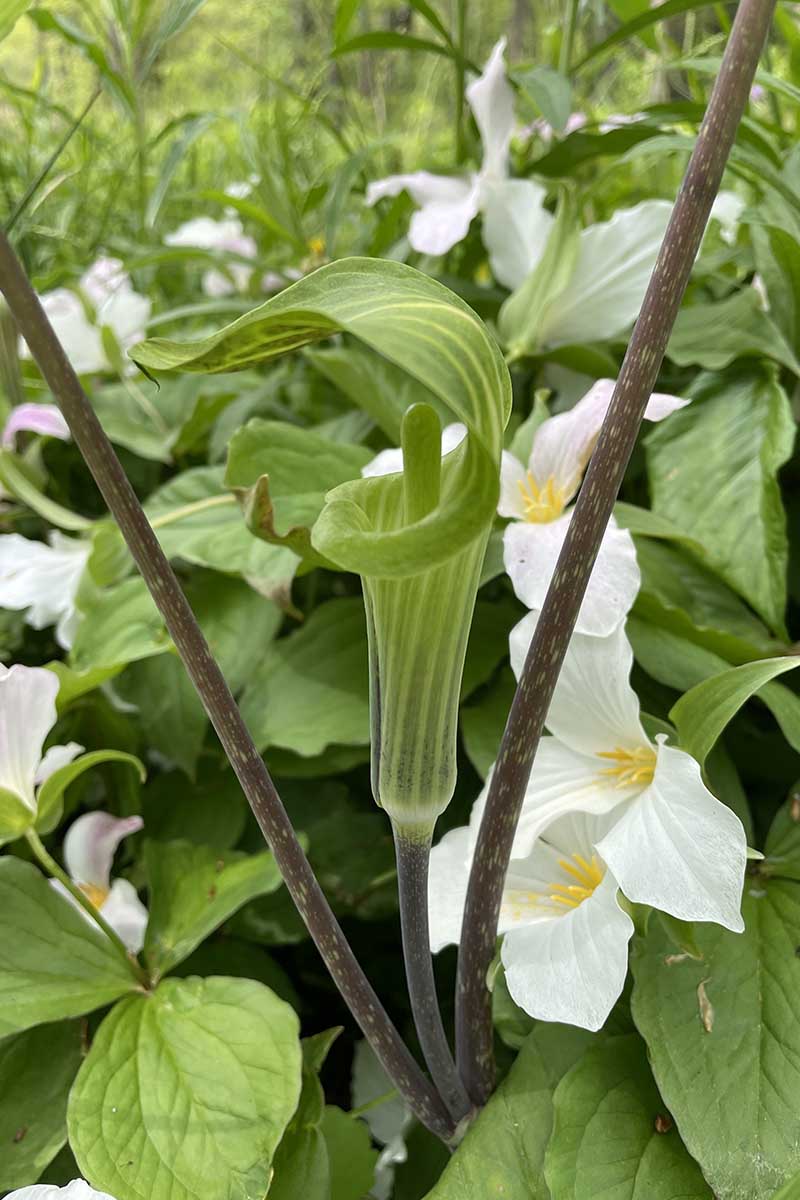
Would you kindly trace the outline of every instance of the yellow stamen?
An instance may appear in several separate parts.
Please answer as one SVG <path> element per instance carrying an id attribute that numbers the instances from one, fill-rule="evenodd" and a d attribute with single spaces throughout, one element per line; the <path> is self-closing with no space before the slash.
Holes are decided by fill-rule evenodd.
<path id="1" fill-rule="evenodd" d="M 638 746 L 633 751 L 617 747 L 612 751 L 598 753 L 598 757 L 611 760 L 617 764 L 601 771 L 601 775 L 616 777 L 617 781 L 616 786 L 620 788 L 633 785 L 649 783 L 653 780 L 657 756 L 655 750 L 649 746 Z"/>
<path id="2" fill-rule="evenodd" d="M 533 523 L 545 523 L 555 520 L 563 513 L 566 502 L 566 494 L 563 488 L 559 487 L 551 474 L 542 488 L 538 486 L 531 471 L 527 471 L 525 481 L 518 481 L 526 521 Z"/>
<path id="3" fill-rule="evenodd" d="M 325 240 L 320 234 L 309 239 L 308 247 L 313 255 L 320 256 L 325 252 Z"/>
<path id="4" fill-rule="evenodd" d="M 103 888 L 90 884 L 79 884 L 80 889 L 95 908 L 99 910 L 105 902 L 109 895 L 109 889 Z"/>
<path id="5" fill-rule="evenodd" d="M 579 853 L 573 853 L 569 859 L 558 859 L 558 865 L 568 878 L 576 879 L 577 883 L 550 883 L 551 892 L 543 894 L 519 889 L 510 890 L 504 894 L 503 903 L 508 915 L 517 920 L 523 920 L 527 910 L 546 908 L 550 905 L 558 905 L 563 908 L 574 909 L 591 896 L 604 877 L 604 868 L 594 854 L 589 861 Z"/>

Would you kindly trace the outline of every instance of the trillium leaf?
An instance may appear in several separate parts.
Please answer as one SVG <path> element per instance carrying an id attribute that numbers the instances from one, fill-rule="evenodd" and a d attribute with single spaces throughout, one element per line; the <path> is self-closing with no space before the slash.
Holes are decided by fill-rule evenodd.
<path id="1" fill-rule="evenodd" d="M 0 1189 L 9 1190 L 34 1183 L 64 1144 L 67 1138 L 66 1117 L 68 1093 L 81 1062 L 81 1034 L 78 1022 L 61 1022 L 38 1027 L 0 1041 L 0 1145 L 3 1149 L 0 1165 Z"/>
<path id="2" fill-rule="evenodd" d="M 78 599 L 82 616 L 70 654 L 70 664 L 76 672 L 113 671 L 128 663 L 169 650 L 171 642 L 162 617 L 155 606 L 143 580 L 138 576 L 106 589 L 83 588 Z"/>
<path id="3" fill-rule="evenodd" d="M 328 1105 L 324 1111 L 321 1127 L 326 1144 L 330 1174 L 330 1200 L 361 1200 L 369 1191 L 373 1182 L 378 1152 L 372 1148 L 369 1130 L 364 1122 L 351 1116 L 336 1106 Z"/>
<path id="4" fill-rule="evenodd" d="M 282 878 L 270 852 L 247 856 L 230 851 L 219 851 L 187 841 L 157 842 L 148 840 L 145 844 L 145 863 L 150 893 L 150 915 L 145 943 L 145 956 L 150 967 L 159 976 L 165 974 L 185 958 L 212 932 L 250 899 L 271 893 L 281 886 Z"/>
<path id="5" fill-rule="evenodd" d="M 702 376 L 691 405 L 657 427 L 646 437 L 646 447 L 654 513 L 666 518 L 704 545 L 707 563 L 754 608 L 777 636 L 786 639 L 784 620 L 788 550 L 785 517 L 776 474 L 791 454 L 796 431 L 787 396 L 771 374 L 755 368 L 720 377 Z"/>
<path id="6" fill-rule="evenodd" d="M 553 1092 L 558 1081 L 591 1042 L 593 1035 L 577 1028 L 541 1023 L 527 1039 L 508 1074 L 468 1132 L 426 1200 L 462 1200 L 466 1197 L 479 1197 L 483 1200 L 551 1200 L 544 1177 L 544 1156 L 553 1125 Z"/>
<path id="7" fill-rule="evenodd" d="M 0 858 L 0 1038 L 48 1022 L 89 1012 L 113 1001 L 136 988 L 138 984 L 106 937 L 53 889 L 35 867 L 11 856 Z"/>
<path id="8" fill-rule="evenodd" d="M 779 328 L 762 307 L 760 299 L 753 288 L 744 288 L 726 299 L 709 303 L 690 305 L 682 309 L 677 318 L 667 349 L 667 356 L 679 366 L 696 365 L 709 370 L 723 370 L 740 357 L 770 357 L 797 375 L 800 371 L 800 363 Z"/>
<path id="9" fill-rule="evenodd" d="M 82 1172 L 94 1185 L 121 1200 L 150 1200 L 163 1195 L 175 1200 L 213 1200 L 265 1196 L 270 1181 L 272 1157 L 297 1104 L 300 1091 L 301 1058 L 297 1016 L 267 988 L 250 980 L 224 978 L 165 980 L 153 995 L 132 998 L 116 1007 L 103 1021 L 71 1092 L 68 1114 L 70 1142 Z"/>
<path id="10" fill-rule="evenodd" d="M 123 699 L 138 708 L 138 719 L 147 742 L 169 762 L 175 763 L 193 780 L 208 725 L 208 718 L 192 682 L 177 654 L 166 654 L 133 663 L 116 682 L 116 690 Z"/>
<path id="11" fill-rule="evenodd" d="M 681 746 L 686 750 L 702 765 L 725 727 L 746 701 L 762 687 L 779 675 L 800 666 L 800 656 L 786 656 L 746 664 L 728 669 L 697 684 L 674 705 L 669 715 L 677 730 Z"/>
<path id="12" fill-rule="evenodd" d="M 686 1150 L 661 1100 L 647 1062 L 646 1047 L 636 1033 L 607 1039 L 602 1045 L 591 1047 L 559 1083 L 554 1096 L 554 1126 L 545 1161 L 545 1175 L 552 1194 L 560 1200 L 580 1200 L 592 1196 L 625 1196 L 626 1200 L 712 1200 L 712 1194 L 699 1169 Z"/>
<path id="13" fill-rule="evenodd" d="M 713 925 L 695 925 L 695 936 L 704 961 L 674 955 L 674 947 L 660 923 L 651 921 L 646 941 L 637 947 L 632 959 L 635 986 L 632 1001 L 633 1017 L 646 1042 L 657 1085 L 684 1141 L 719 1200 L 766 1200 L 800 1169 L 795 1100 L 800 1091 L 800 962 L 795 951 L 800 942 L 800 902 L 796 883 L 753 879 L 743 896 L 744 934 L 736 935 Z"/>
<path id="14" fill-rule="evenodd" d="M 58 810 L 66 788 L 75 780 L 87 771 L 99 765 L 110 762 L 124 763 L 135 768 L 142 783 L 146 777 L 146 770 L 141 761 L 133 755 L 117 750 L 100 750 L 84 754 L 52 773 L 40 787 L 37 798 L 38 802 L 37 828 L 48 830 L 54 813 Z"/>

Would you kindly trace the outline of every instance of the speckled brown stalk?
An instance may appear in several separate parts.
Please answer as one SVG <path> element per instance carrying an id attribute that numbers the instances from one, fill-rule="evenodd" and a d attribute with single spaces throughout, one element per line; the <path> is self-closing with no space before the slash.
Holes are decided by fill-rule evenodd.
<path id="1" fill-rule="evenodd" d="M 360 967 L 312 871 L 269 774 L 255 746 L 222 673 L 133 490 L 6 236 L 0 233 L 0 286 L 17 324 L 66 419 L 74 439 L 120 529 L 159 610 L 233 768 L 296 905 L 339 991 L 395 1086 L 423 1124 L 445 1141 L 451 1140 L 455 1128 L 442 1101 L 407 1048 Z"/>
<path id="2" fill-rule="evenodd" d="M 462 927 L 456 1000 L 456 1040 L 458 1065 L 473 1102 L 483 1104 L 491 1093 L 494 1079 L 493 1038 L 487 975 L 494 953 L 502 890 L 523 799 L 545 719 L 592 568 L 637 436 L 645 407 L 653 388 L 749 93 L 775 5 L 775 0 L 741 0 L 713 92 L 686 172 L 600 434 L 541 613 L 505 729 L 476 846 Z"/>

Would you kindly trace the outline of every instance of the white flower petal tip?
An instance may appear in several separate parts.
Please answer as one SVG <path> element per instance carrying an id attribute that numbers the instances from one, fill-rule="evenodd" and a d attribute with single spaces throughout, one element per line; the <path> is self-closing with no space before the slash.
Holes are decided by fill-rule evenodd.
<path id="1" fill-rule="evenodd" d="M 85 748 L 77 743 L 71 742 L 65 745 L 51 746 L 46 752 L 40 763 L 35 776 L 35 782 L 38 787 L 58 770 L 72 762 Z"/>
<path id="2" fill-rule="evenodd" d="M 514 111 L 514 93 L 507 79 L 504 57 L 507 41 L 503 36 L 494 46 L 482 74 L 466 87 L 466 97 L 475 118 L 482 140 L 484 155 L 481 173 L 483 178 L 504 178 L 507 174 L 508 151 L 515 124 Z"/>
<path id="3" fill-rule="evenodd" d="M 632 920 L 618 905 L 616 881 L 607 873 L 591 895 L 562 917 L 543 920 L 513 930 L 506 934 L 501 953 L 508 989 L 515 1002 L 530 1015 L 541 1020 L 571 1024 L 593 1031 L 601 1028 L 623 990 L 628 964 L 628 944 L 634 931 Z"/>
<path id="4" fill-rule="evenodd" d="M 75 601 L 80 581 L 91 551 L 90 542 L 65 536 L 54 530 L 50 535 L 50 545 L 27 539 L 17 534 L 0 535 L 0 607 L 26 610 L 25 621 L 34 628 L 41 629 L 55 624 L 57 642 L 65 649 L 70 649 L 78 620 Z"/>
<path id="5" fill-rule="evenodd" d="M 69 440 L 71 436 L 69 428 L 59 408 L 49 404 L 23 403 L 12 409 L 6 422 L 2 434 L 2 446 L 7 449 L 13 449 L 16 442 L 16 435 L 21 432 L 30 432 L 63 440 Z"/>
<path id="6" fill-rule="evenodd" d="M 133 884 L 123 877 L 112 881 L 107 899 L 100 907 L 101 915 L 120 937 L 126 947 L 135 956 L 143 949 L 149 916 L 147 909 L 141 901 Z"/>
<path id="7" fill-rule="evenodd" d="M 62 1187 L 46 1184 L 37 1184 L 29 1186 L 7 1193 L 6 1200 L 116 1200 L 108 1193 L 99 1191 L 93 1188 L 82 1179 L 77 1179 Z"/>
<path id="8" fill-rule="evenodd" d="M 746 207 L 746 202 L 737 194 L 731 191 L 722 190 L 716 195 L 710 212 L 709 221 L 714 220 L 718 222 L 720 227 L 720 237 L 729 245 L 735 245 L 738 237 L 738 232 L 741 215 Z"/>
<path id="9" fill-rule="evenodd" d="M 85 814 L 72 823 L 64 839 L 64 860 L 69 875 L 76 883 L 107 893 L 110 889 L 110 874 L 114 855 L 119 844 L 124 838 L 141 830 L 144 824 L 141 817 L 118 818 L 106 812 L 95 811 Z"/>
<path id="10" fill-rule="evenodd" d="M 42 747 L 46 737 L 56 720 L 56 698 L 60 683 L 54 673 L 45 669 L 15 665 L 8 669 L 0 664 L 0 787 L 14 793 L 34 814 L 36 810 L 35 784 L 37 772 L 42 762 Z"/>
<path id="11" fill-rule="evenodd" d="M 361 469 L 361 477 L 371 477 L 402 473 L 404 464 L 403 451 L 399 448 L 390 448 L 381 452 Z M 467 430 L 465 425 L 459 422 L 455 422 L 443 427 L 441 440 L 442 452 L 443 457 L 458 447 L 467 435 Z"/>

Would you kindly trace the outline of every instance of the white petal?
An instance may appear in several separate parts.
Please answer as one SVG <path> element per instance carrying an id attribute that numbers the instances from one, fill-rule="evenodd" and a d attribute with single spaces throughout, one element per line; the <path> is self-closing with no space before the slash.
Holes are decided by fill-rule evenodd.
<path id="1" fill-rule="evenodd" d="M 110 1194 L 98 1191 L 81 1179 L 77 1179 L 62 1187 L 46 1184 L 37 1184 L 21 1188 L 6 1194 L 6 1200 L 115 1200 Z"/>
<path id="2" fill-rule="evenodd" d="M 392 1161 L 405 1161 L 405 1148 L 401 1136 L 411 1122 L 411 1113 L 396 1091 L 393 1096 L 379 1105 L 370 1108 L 362 1115 L 375 1140 L 383 1146 L 392 1146 L 395 1153 Z M 367 1041 L 361 1040 L 355 1044 L 352 1074 L 352 1100 L 354 1108 L 359 1108 L 393 1091 L 393 1085 Z"/>
<path id="3" fill-rule="evenodd" d="M 73 822 L 65 836 L 63 851 L 64 863 L 71 878 L 77 883 L 90 885 L 105 890 L 109 889 L 111 866 L 116 849 L 122 839 L 140 830 L 143 824 L 141 817 L 117 818 L 108 813 L 97 811 L 83 815 Z"/>
<path id="4" fill-rule="evenodd" d="M 57 532 L 52 532 L 49 546 L 41 542 L 29 540 L 17 534 L 0 535 L 0 607 L 12 609 L 27 609 L 25 620 L 37 630 L 59 622 L 65 617 L 73 617 L 78 588 L 91 548 L 88 542 L 65 537 Z"/>
<path id="5" fill-rule="evenodd" d="M 554 737 L 544 736 L 540 743 L 526 790 L 520 818 L 515 834 L 512 852 L 515 859 L 524 858 L 531 853 L 537 838 L 567 814 L 584 813 L 600 816 L 613 810 L 631 794 L 629 789 L 619 789 L 612 780 L 602 774 L 602 765 L 595 758 L 574 751 Z M 473 808 L 470 820 L 470 854 L 474 849 L 491 779 L 491 772 Z"/>
<path id="6" fill-rule="evenodd" d="M 148 911 L 139 898 L 134 886 L 127 879 L 119 878 L 113 881 L 107 898 L 100 908 L 102 916 L 120 937 L 128 950 L 135 955 L 143 948 L 148 920 Z"/>
<path id="7" fill-rule="evenodd" d="M 236 218 L 217 221 L 209 217 L 197 217 L 185 223 L 172 233 L 165 236 L 164 241 L 166 245 L 225 251 L 247 258 L 254 258 L 258 252 L 254 239 L 244 233 L 241 222 Z"/>
<path id="8" fill-rule="evenodd" d="M 621 530 L 612 517 L 604 537 L 581 607 L 576 628 L 578 632 L 600 637 L 606 636 L 619 626 L 634 603 L 640 584 L 640 576 L 632 538 L 627 530 Z M 531 609 L 540 611 L 562 548 L 572 509 L 554 521 L 546 523 L 511 522 L 504 531 L 504 564 L 518 598 Z"/>
<path id="9" fill-rule="evenodd" d="M 620 908 L 616 898 L 617 884 L 611 873 L 607 873 L 592 895 L 575 909 L 566 912 L 564 916 L 545 919 L 508 933 L 501 948 L 508 989 L 514 1001 L 530 1015 L 538 1019 L 572 1024 L 595 1031 L 602 1026 L 622 991 L 627 973 L 628 944 L 634 929 L 632 921 Z"/>
<path id="10" fill-rule="evenodd" d="M 507 451 L 503 451 L 501 461 L 500 488 L 500 496 L 497 508 L 498 515 L 524 520 L 525 510 L 522 497 L 521 488 L 526 482 L 526 475 L 525 468 L 513 454 Z"/>
<path id="11" fill-rule="evenodd" d="M 590 226 L 581 233 L 575 269 L 567 287 L 554 301 L 547 313 L 545 326 L 541 335 L 543 343 L 548 345 L 605 340 L 625 330 L 637 317 L 671 211 L 671 205 L 661 201 L 647 201 L 631 209 L 618 211 L 610 221 Z"/>
<path id="12" fill-rule="evenodd" d="M 458 201 L 428 203 L 412 215 L 408 233 L 409 243 L 417 252 L 434 256 L 441 256 L 466 237 L 471 222 L 479 210 L 479 188 L 475 183 Z"/>
<path id="13" fill-rule="evenodd" d="M 118 343 L 123 350 L 143 339 L 145 335 L 145 328 L 150 315 L 151 301 L 132 290 L 121 289 L 97 309 L 97 323 L 101 326 L 108 326 L 113 332 Z"/>
<path id="14" fill-rule="evenodd" d="M 729 245 L 735 244 L 738 234 L 739 221 L 742 213 L 746 207 L 745 201 L 733 191 L 721 190 L 715 198 L 710 213 L 709 220 L 716 220 L 720 225 L 720 236 Z"/>
<path id="15" fill-rule="evenodd" d="M 431 947 L 434 954 L 450 943 L 457 944 L 459 940 L 471 860 L 471 835 L 469 827 L 459 827 L 448 832 L 432 850 L 431 854 L 428 892 Z"/>
<path id="16" fill-rule="evenodd" d="M 59 681 L 54 673 L 45 669 L 14 665 L 10 669 L 0 665 L 0 787 L 10 790 L 35 813 L 34 779 L 42 757 L 42 744 L 56 720 L 55 700 L 59 689 Z"/>
<path id="17" fill-rule="evenodd" d="M 481 187 L 481 206 L 483 213 L 483 241 L 488 251 L 492 273 L 497 280 L 512 291 L 517 289 L 539 262 L 545 247 L 554 219 L 544 206 L 546 190 L 532 181 L 524 179 L 510 179 L 499 181 L 487 181 Z"/>
<path id="18" fill-rule="evenodd" d="M 634 902 L 650 904 L 682 920 L 715 922 L 739 933 L 744 927 L 740 910 L 746 860 L 746 836 L 739 818 L 725 805 L 719 802 L 703 784 L 698 764 L 684 751 L 660 744 L 654 781 L 636 800 L 600 844 L 598 848 L 626 896 Z"/>
<path id="19" fill-rule="evenodd" d="M 547 727 L 554 736 L 577 752 L 591 756 L 619 748 L 633 750 L 650 744 L 641 725 L 639 699 L 630 684 L 633 653 L 622 624 L 606 638 L 574 634 L 570 642 L 546 720 Z M 520 667 L 522 637 L 517 638 L 512 630 L 512 666 Z M 529 616 L 522 621 L 529 623 L 525 631 L 529 643 L 535 624 Z"/>
<path id="20" fill-rule="evenodd" d="M 2 445 L 6 448 L 14 448 L 17 432 L 26 431 L 67 440 L 71 437 L 69 428 L 60 410 L 56 405 L 32 403 L 23 403 L 12 409 L 2 433 Z"/>
<path id="21" fill-rule="evenodd" d="M 445 426 L 442 431 L 441 444 L 443 457 L 458 447 L 467 435 L 467 428 L 462 422 L 453 422 Z"/>
<path id="22" fill-rule="evenodd" d="M 85 374 L 105 370 L 108 364 L 99 329 L 90 323 L 80 298 L 70 289 L 60 288 L 41 296 L 41 302 L 57 336 L 77 374 Z M 21 356 L 31 358 L 30 352 L 24 342 L 20 346 Z"/>
<path id="23" fill-rule="evenodd" d="M 76 756 L 83 752 L 84 746 L 74 742 L 69 742 L 68 744 L 51 746 L 46 752 L 39 765 L 35 775 L 35 782 L 38 787 L 43 783 L 56 771 L 72 762 Z"/>
<path id="24" fill-rule="evenodd" d="M 567 499 L 571 499 L 578 489 L 584 471 L 592 452 L 613 393 L 614 380 L 602 379 L 597 381 L 573 408 L 546 419 L 535 433 L 529 467 L 537 485 L 542 488 L 551 477 Z"/>
<path id="25" fill-rule="evenodd" d="M 460 176 L 441 176 L 425 171 L 394 175 L 369 183 L 367 187 L 365 201 L 368 206 L 373 206 L 382 198 L 395 196 L 405 190 L 418 207 L 437 203 L 448 204 L 461 202 L 472 189 L 471 182 Z"/>
<path id="26" fill-rule="evenodd" d="M 482 74 L 466 88 L 466 97 L 475 118 L 483 145 L 483 159 L 481 174 L 485 177 L 503 178 L 508 174 L 507 165 L 508 151 L 515 124 L 514 111 L 514 93 L 507 79 L 504 58 L 506 39 L 502 37 L 494 46 Z"/>

